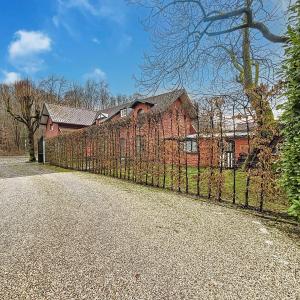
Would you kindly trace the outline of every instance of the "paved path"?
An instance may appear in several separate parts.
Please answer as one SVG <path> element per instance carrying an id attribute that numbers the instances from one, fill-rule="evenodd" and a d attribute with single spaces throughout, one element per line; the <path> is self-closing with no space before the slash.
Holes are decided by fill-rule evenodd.
<path id="1" fill-rule="evenodd" d="M 0 158 L 0 299 L 174 299 L 298 299 L 300 294 L 300 250 L 294 241 L 275 228 L 269 227 L 260 219 L 242 212 L 198 201 L 169 192 L 141 186 L 102 176 L 77 172 L 60 172 L 55 169 L 34 164 L 23 163 L 23 159 Z"/>

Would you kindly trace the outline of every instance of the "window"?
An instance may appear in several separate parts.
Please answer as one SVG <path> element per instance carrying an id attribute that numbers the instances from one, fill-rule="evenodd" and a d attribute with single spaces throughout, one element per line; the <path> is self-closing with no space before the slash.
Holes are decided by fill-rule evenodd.
<path id="1" fill-rule="evenodd" d="M 122 108 L 120 112 L 121 116 L 122 117 L 126 117 L 127 115 L 127 108 L 123 109 Z"/>
<path id="2" fill-rule="evenodd" d="M 183 150 L 188 153 L 196 153 L 198 152 L 197 141 L 194 139 L 190 139 L 192 140 L 187 140 L 184 142 L 183 143 Z"/>
<path id="3" fill-rule="evenodd" d="M 51 123 L 50 126 L 50 131 L 53 131 L 54 129 L 53 123 Z"/>
<path id="4" fill-rule="evenodd" d="M 234 152 L 234 150 L 235 142 L 233 141 L 227 141 L 229 142 L 225 143 L 225 147 L 224 148 L 225 152 Z"/>

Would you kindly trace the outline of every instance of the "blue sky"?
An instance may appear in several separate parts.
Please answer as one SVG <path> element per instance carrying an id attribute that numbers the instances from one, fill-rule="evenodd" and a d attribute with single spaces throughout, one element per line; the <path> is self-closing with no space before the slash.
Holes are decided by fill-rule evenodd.
<path id="1" fill-rule="evenodd" d="M 64 75 L 67 79 L 82 82 L 88 78 L 107 80 L 113 93 L 125 93 L 129 94 L 135 92 L 135 83 L 132 76 L 140 71 L 138 66 L 142 63 L 143 53 L 150 46 L 148 34 L 144 32 L 139 20 L 143 16 L 143 12 L 135 7 L 129 6 L 122 0 L 31 0 L 25 1 L 11 0 L 1 2 L 0 23 L 0 81 L 10 82 L 22 76 L 27 76 L 37 79 L 42 78 L 50 74 Z"/>
<path id="2" fill-rule="evenodd" d="M 98 80 L 103 78 L 109 83 L 112 93 L 132 94 L 137 91 L 133 77 L 134 73 L 139 78 L 139 67 L 143 62 L 143 53 L 148 52 L 151 47 L 148 33 L 144 32 L 140 20 L 146 16 L 146 12 L 134 6 L 128 6 L 125 0 L 10 0 L 1 2 L 0 21 L 0 82 L 10 83 L 22 77 L 29 77 L 35 79 L 40 79 L 52 74 L 63 76 L 69 80 L 74 80 L 80 83 L 89 78 Z M 269 0 L 273 3 L 280 4 L 284 10 L 290 0 Z M 279 22 L 272 29 L 279 32 L 281 27 Z M 209 65 L 205 68 L 209 71 Z"/>

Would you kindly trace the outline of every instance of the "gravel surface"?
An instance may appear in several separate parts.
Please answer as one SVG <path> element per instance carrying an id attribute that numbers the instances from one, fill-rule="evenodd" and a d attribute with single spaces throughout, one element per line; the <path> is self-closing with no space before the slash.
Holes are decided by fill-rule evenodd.
<path id="1" fill-rule="evenodd" d="M 274 227 L 270 227 L 259 218 L 239 211 L 199 201 L 173 193 L 138 185 L 107 177 L 79 172 L 64 172 L 41 165 L 24 163 L 22 158 L 0 158 L 0 299 L 169 299 L 300 299 L 300 249 L 296 242 Z"/>

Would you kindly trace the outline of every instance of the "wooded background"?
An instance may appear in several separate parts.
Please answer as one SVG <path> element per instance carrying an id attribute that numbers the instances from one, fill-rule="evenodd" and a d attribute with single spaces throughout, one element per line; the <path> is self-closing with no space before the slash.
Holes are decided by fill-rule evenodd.
<path id="1" fill-rule="evenodd" d="M 75 82 L 68 81 L 62 77 L 51 76 L 47 78 L 33 83 L 37 92 L 39 95 L 37 103 L 40 110 L 44 103 L 52 103 L 64 105 L 71 107 L 84 108 L 95 110 L 99 110 L 130 101 L 139 95 L 137 94 L 129 96 L 123 94 L 113 95 L 110 90 L 109 85 L 104 81 L 100 81 L 88 80 L 82 85 Z M 25 126 L 13 118 L 7 111 L 7 107 L 3 98 L 0 95 L 0 155 L 17 155 L 24 154 L 27 146 L 28 146 L 27 136 L 28 134 Z M 11 107 L 17 112 L 21 110 L 19 102 L 13 97 L 11 97 Z M 39 129 L 34 135 L 39 136 L 40 134 Z"/>

